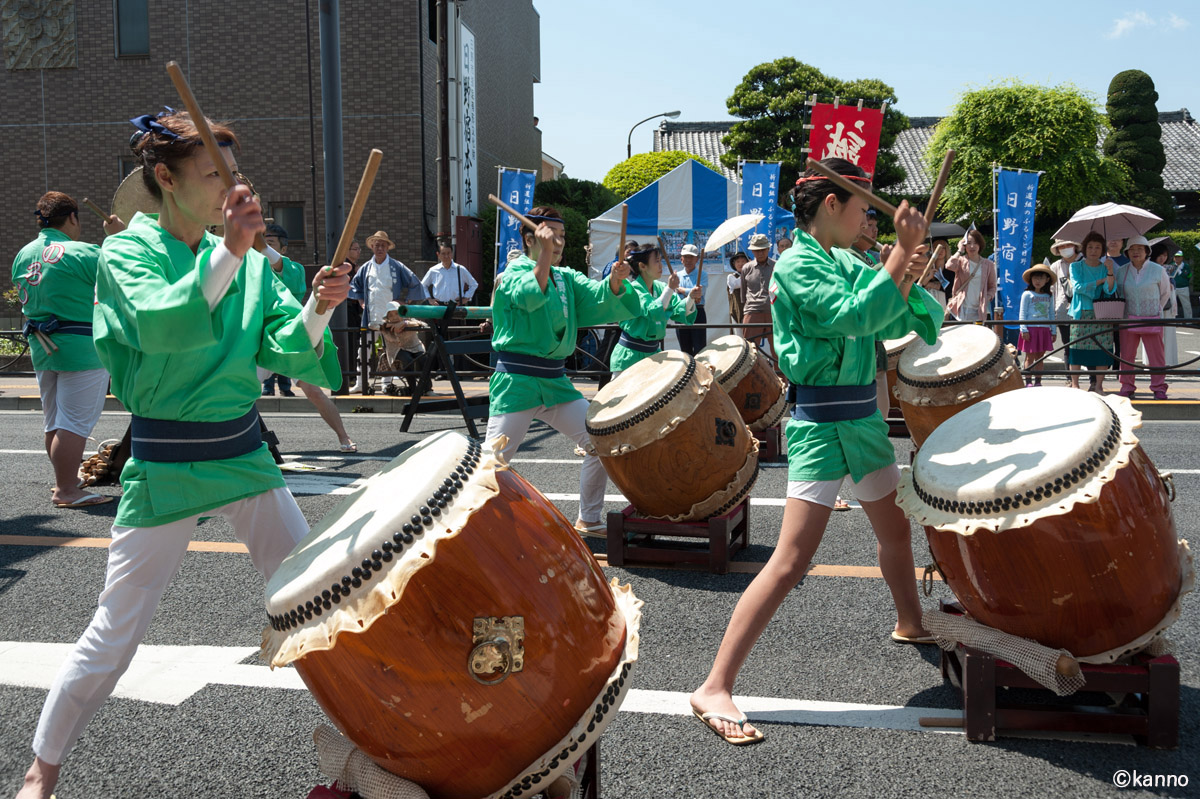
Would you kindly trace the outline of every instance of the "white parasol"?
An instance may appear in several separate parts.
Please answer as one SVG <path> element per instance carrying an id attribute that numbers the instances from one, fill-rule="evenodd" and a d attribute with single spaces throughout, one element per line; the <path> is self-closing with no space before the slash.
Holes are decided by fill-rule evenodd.
<path id="1" fill-rule="evenodd" d="M 717 251 L 726 244 L 734 240 L 744 233 L 757 227 L 764 218 L 763 214 L 751 213 L 732 217 L 717 227 L 709 237 L 704 246 L 704 252 L 709 253 Z"/>
<path id="2" fill-rule="evenodd" d="M 1088 206 L 1076 212 L 1054 235 L 1054 239 L 1080 241 L 1090 232 L 1098 232 L 1107 240 L 1122 239 L 1143 234 L 1163 220 L 1150 212 L 1133 206 L 1110 203 Z"/>

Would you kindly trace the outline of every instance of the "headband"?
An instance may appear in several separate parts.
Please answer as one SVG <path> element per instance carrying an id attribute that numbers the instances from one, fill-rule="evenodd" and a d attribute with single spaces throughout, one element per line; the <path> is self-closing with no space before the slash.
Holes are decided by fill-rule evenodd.
<path id="1" fill-rule="evenodd" d="M 170 141 L 176 141 L 184 138 L 161 124 L 157 120 L 163 117 L 175 114 L 176 110 L 168 106 L 164 106 L 165 110 L 155 115 L 146 114 L 128 120 L 142 133 L 139 135 L 135 134 L 135 141 L 143 135 L 154 133 L 161 136 Z M 218 145 L 222 147 L 232 146 L 232 141 L 218 141 Z"/>
<path id="2" fill-rule="evenodd" d="M 538 215 L 526 215 L 526 218 L 530 220 L 545 221 L 554 221 L 562 223 L 565 221 L 559 217 L 544 216 Z"/>
<path id="3" fill-rule="evenodd" d="M 42 227 L 46 227 L 50 225 L 53 220 L 70 216 L 73 213 L 77 213 L 74 211 L 69 211 L 50 217 L 45 216 L 39 209 L 35 209 L 34 213 Z"/>
<path id="4" fill-rule="evenodd" d="M 810 176 L 798 178 L 795 185 L 799 185 L 802 183 L 817 180 L 831 180 L 823 175 L 813 175 L 815 176 Z M 858 181 L 869 184 L 871 181 L 869 178 L 851 175 L 841 175 L 844 179 Z"/>

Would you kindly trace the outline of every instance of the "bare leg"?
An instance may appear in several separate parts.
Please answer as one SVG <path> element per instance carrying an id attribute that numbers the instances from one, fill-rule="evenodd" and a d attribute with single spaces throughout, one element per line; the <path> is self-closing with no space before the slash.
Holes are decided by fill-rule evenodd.
<path id="1" fill-rule="evenodd" d="M 1094 382 L 1094 391 L 1097 393 L 1104 394 L 1104 383 L 1106 368 L 1096 368 L 1091 370 L 1093 375 L 1092 379 Z"/>
<path id="2" fill-rule="evenodd" d="M 338 411 L 331 398 L 318 387 L 303 381 L 297 381 L 297 385 L 309 400 L 317 409 L 320 415 L 327 425 L 335 432 L 341 445 L 346 446 L 353 443 L 349 437 Z"/>
<path id="3" fill-rule="evenodd" d="M 1073 373 L 1069 379 L 1070 387 L 1077 389 L 1079 389 L 1079 372 L 1081 367 L 1076 364 L 1069 364 L 1069 370 Z"/>
<path id="4" fill-rule="evenodd" d="M 887 497 L 873 502 L 860 501 L 871 523 L 877 538 L 877 552 L 881 571 L 896 606 L 898 619 L 894 629 L 898 634 L 910 637 L 928 635 L 927 631 L 921 626 L 921 607 L 916 585 L 914 560 L 912 555 L 911 528 L 908 519 L 897 505 L 895 491 Z"/>
<path id="5" fill-rule="evenodd" d="M 49 799 L 58 781 L 61 765 L 52 765 L 36 756 L 25 776 L 23 785 L 15 799 Z"/>
<path id="6" fill-rule="evenodd" d="M 830 508 L 811 502 L 789 498 L 786 502 L 779 542 L 767 564 L 751 583 L 738 601 L 710 672 L 705 681 L 690 697 L 692 707 L 701 712 L 714 712 L 737 717 L 741 716 L 732 699 L 733 686 L 739 671 L 754 645 L 787 595 L 799 582 L 806 572 L 820 542 L 831 514 Z M 739 735 L 737 726 L 714 718 L 709 723 L 724 735 Z M 748 723 L 741 728 L 748 735 L 754 735 L 755 728 Z"/>
<path id="7" fill-rule="evenodd" d="M 78 487 L 80 466 L 87 438 L 60 428 L 47 434 L 49 445 L 49 455 L 55 474 L 55 488 L 52 495 L 52 500 L 57 503 L 69 503 L 80 499 L 88 493 Z"/>

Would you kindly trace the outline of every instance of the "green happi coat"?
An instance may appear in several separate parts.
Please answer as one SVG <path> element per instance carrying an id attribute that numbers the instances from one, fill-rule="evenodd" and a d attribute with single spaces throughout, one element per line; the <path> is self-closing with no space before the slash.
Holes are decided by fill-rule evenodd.
<path id="1" fill-rule="evenodd" d="M 662 293 L 669 290 L 664 283 L 654 281 L 651 289 L 647 289 L 643 278 L 627 282 L 627 292 L 630 285 L 640 305 L 640 314 L 634 318 L 621 322 L 621 329 L 630 336 L 647 341 L 660 341 L 665 337 L 667 322 L 671 320 L 681 324 L 690 324 L 695 321 L 697 313 L 695 308 L 689 313 L 686 307 L 686 302 L 675 292 L 665 309 L 662 303 Z M 614 372 L 621 371 L 652 355 L 627 348 L 618 343 L 614 348 L 610 361 L 610 369 Z"/>
<path id="2" fill-rule="evenodd" d="M 274 276 L 264 256 L 250 250 L 225 295 L 212 312 L 203 294 L 201 276 L 209 270 L 209 258 L 220 239 L 206 232 L 196 252 L 159 226 L 157 215 L 138 214 L 132 219 L 127 230 L 107 238 L 102 248 L 96 291 L 95 340 L 100 359 L 112 376 L 112 391 L 133 414 L 154 419 L 211 422 L 235 419 L 249 412 L 262 392 L 255 366 L 326 387 L 340 386 L 340 370 L 330 332 L 326 331 L 320 358 L 301 320 L 301 306 Z M 146 462 L 131 457 L 121 475 L 123 492 L 114 524 L 124 526 L 156 526 L 185 518 L 286 485 L 265 443 L 256 451 L 231 459 L 183 463 Z"/>
<path id="3" fill-rule="evenodd" d="M 834 249 L 832 256 L 808 233 L 796 230 L 794 246 L 787 250 L 776 265 L 771 285 L 774 338 L 783 374 L 794 384 L 811 386 L 870 385 L 876 374 L 875 340 L 897 339 L 914 330 L 930 345 L 935 341 L 944 316 L 940 304 L 923 289 L 913 286 L 907 304 L 888 272 L 872 270 L 848 252 Z M 878 411 L 863 419 L 824 423 L 790 420 L 787 426 L 789 479 L 799 481 L 837 480 L 848 474 L 855 480 L 895 462 L 894 450 L 887 436 L 888 426 Z"/>
<path id="4" fill-rule="evenodd" d="M 280 272 L 273 272 L 276 278 L 280 280 L 292 296 L 302 304 L 308 288 L 304 266 L 285 256 L 281 256 L 282 267 Z"/>
<path id="5" fill-rule="evenodd" d="M 100 250 L 97 245 L 73 240 L 59 229 L 43 228 L 38 237 L 21 249 L 13 262 L 12 279 L 22 299 L 23 312 L 30 320 L 45 321 L 52 315 L 62 322 L 91 322 L 95 295 L 96 274 Z M 46 352 L 37 335 L 31 335 L 28 340 L 34 369 L 40 371 L 84 371 L 102 368 L 91 336 L 71 333 L 50 334 L 51 342 L 58 347 L 58 352 Z"/>
<path id="6" fill-rule="evenodd" d="M 549 359 L 565 359 L 575 351 L 578 327 L 624 321 L 640 313 L 640 305 L 627 282 L 621 295 L 613 295 L 607 280 L 595 281 L 568 267 L 552 267 L 545 291 L 540 288 L 534 274 L 535 260 L 523 255 L 510 262 L 500 277 L 493 302 L 493 346 L 496 351 L 519 353 Z M 549 407 L 583 398 L 567 377 L 547 378 L 496 372 L 489 381 L 490 415 L 512 413 L 540 406 Z"/>

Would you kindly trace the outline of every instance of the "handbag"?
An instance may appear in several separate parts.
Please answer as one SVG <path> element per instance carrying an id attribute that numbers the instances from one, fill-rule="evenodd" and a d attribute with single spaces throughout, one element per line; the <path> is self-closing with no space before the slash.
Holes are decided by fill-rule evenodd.
<path id="1" fill-rule="evenodd" d="M 1118 298 L 1116 291 L 1102 291 L 1100 297 L 1093 301 L 1094 318 L 1116 320 L 1125 318 L 1125 300 Z"/>

